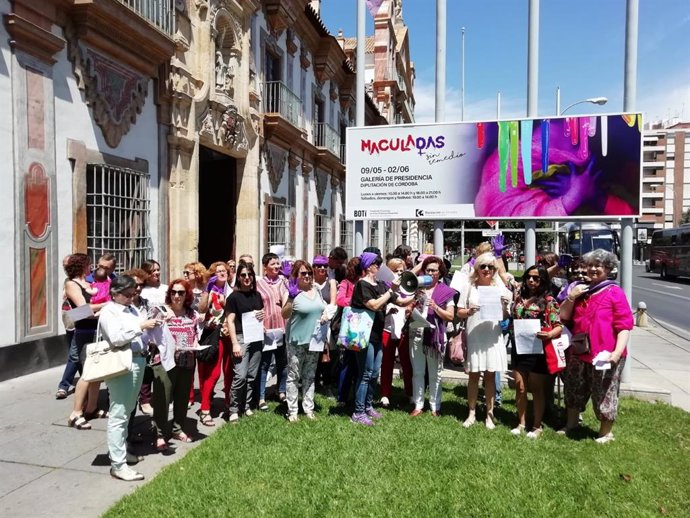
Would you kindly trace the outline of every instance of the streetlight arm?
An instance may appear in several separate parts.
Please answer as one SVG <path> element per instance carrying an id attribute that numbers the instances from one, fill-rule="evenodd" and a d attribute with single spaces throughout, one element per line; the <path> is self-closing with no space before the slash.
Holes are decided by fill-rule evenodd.
<path id="1" fill-rule="evenodd" d="M 605 105 L 609 100 L 605 97 L 597 97 L 595 98 L 590 98 L 577 101 L 571 104 L 561 111 L 558 115 L 563 115 L 566 111 L 575 106 L 581 104 L 586 103 L 590 103 L 600 105 Z"/>

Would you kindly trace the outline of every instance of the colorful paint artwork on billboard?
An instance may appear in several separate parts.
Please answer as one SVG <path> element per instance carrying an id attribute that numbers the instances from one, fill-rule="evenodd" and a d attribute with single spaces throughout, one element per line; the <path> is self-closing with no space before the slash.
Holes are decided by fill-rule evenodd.
<path id="1" fill-rule="evenodd" d="M 346 218 L 351 219 L 556 219 L 607 219 L 638 216 L 640 212 L 641 158 L 641 114 L 616 114 L 601 116 L 586 116 L 487 122 L 472 122 L 347 128 Z"/>

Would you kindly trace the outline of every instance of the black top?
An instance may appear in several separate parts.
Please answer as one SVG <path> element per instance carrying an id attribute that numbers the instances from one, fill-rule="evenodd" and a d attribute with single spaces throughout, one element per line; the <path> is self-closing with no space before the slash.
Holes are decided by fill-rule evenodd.
<path id="1" fill-rule="evenodd" d="M 235 317 L 234 322 L 237 335 L 238 334 L 242 333 L 242 314 L 252 311 L 260 310 L 264 307 L 262 298 L 259 292 L 255 291 L 253 292 L 236 290 L 230 294 L 227 300 L 225 308 L 226 314 L 234 313 Z"/>
<path id="2" fill-rule="evenodd" d="M 81 320 L 74 322 L 75 329 L 80 330 L 96 330 L 98 322 L 98 318 L 86 318 Z M 78 285 L 81 291 L 86 304 L 90 304 L 91 296 L 81 284 L 74 280 L 70 278 L 69 282 L 73 282 Z M 67 296 L 67 300 L 71 308 L 77 308 L 76 304 Z"/>
<path id="3" fill-rule="evenodd" d="M 367 301 L 377 299 L 388 291 L 386 284 L 378 280 L 376 285 L 373 285 L 366 280 L 362 279 L 356 283 L 351 302 L 351 307 L 359 309 L 369 309 L 365 306 Z M 381 309 L 374 312 L 374 320 L 370 338 L 370 342 L 381 344 L 386 310 L 386 305 L 383 305 Z"/>

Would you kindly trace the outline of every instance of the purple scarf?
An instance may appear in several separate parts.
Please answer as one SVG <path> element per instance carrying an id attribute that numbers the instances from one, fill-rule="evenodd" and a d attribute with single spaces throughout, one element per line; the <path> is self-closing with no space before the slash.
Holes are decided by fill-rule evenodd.
<path id="1" fill-rule="evenodd" d="M 426 354 L 432 353 L 442 357 L 445 353 L 446 341 L 446 322 L 433 311 L 428 311 L 426 320 L 435 326 L 433 329 L 425 330 L 424 337 L 424 348 Z M 454 297 L 457 291 L 440 282 L 436 286 L 431 297 L 438 306 L 443 307 Z"/>

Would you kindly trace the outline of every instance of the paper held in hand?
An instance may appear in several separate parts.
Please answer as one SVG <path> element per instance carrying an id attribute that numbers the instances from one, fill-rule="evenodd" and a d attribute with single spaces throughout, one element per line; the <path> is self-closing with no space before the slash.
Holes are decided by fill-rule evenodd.
<path id="1" fill-rule="evenodd" d="M 242 332 L 244 343 L 248 344 L 259 341 L 264 342 L 264 331 L 263 324 L 257 319 L 255 311 L 250 311 L 242 314 Z"/>
<path id="2" fill-rule="evenodd" d="M 517 354 L 544 354 L 543 343 L 536 335 L 541 329 L 541 321 L 538 319 L 513 319 L 516 350 Z"/>
<path id="3" fill-rule="evenodd" d="M 503 306 L 501 300 L 501 288 L 494 286 L 478 286 L 480 313 L 480 320 L 485 321 L 492 321 L 497 322 L 503 320 Z"/>
<path id="4" fill-rule="evenodd" d="M 282 343 L 285 333 L 283 329 L 278 328 L 274 329 L 266 330 L 264 336 L 264 342 L 263 351 L 267 351 L 276 350 Z"/>
<path id="5" fill-rule="evenodd" d="M 309 351 L 314 352 L 323 352 L 328 333 L 328 322 L 321 324 L 319 320 L 319 322 L 317 322 L 309 344 Z"/>

